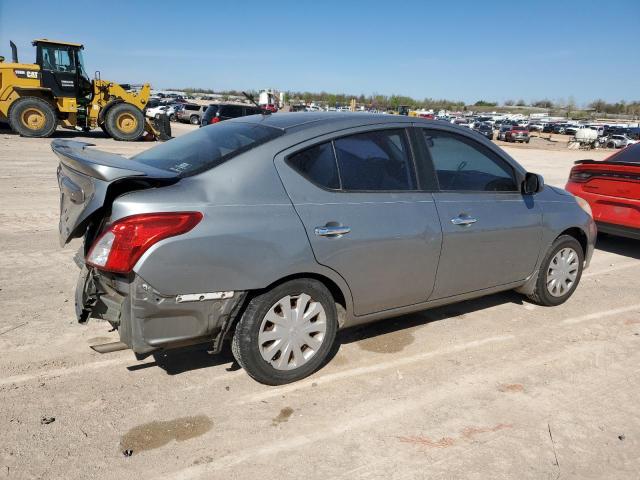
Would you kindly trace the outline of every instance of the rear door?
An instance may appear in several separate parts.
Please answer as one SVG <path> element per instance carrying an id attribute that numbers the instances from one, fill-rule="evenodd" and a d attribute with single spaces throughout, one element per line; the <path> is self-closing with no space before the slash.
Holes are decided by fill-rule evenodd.
<path id="1" fill-rule="evenodd" d="M 355 315 L 362 315 L 423 302 L 427 300 L 433 288 L 441 244 L 441 229 L 431 191 L 421 189 L 416 179 L 409 139 L 406 129 L 398 127 L 371 131 L 371 127 L 350 130 L 337 138 L 326 136 L 306 142 L 276 156 L 276 166 L 294 206 L 304 225 L 317 261 L 339 273 L 348 282 L 353 298 Z"/>
<path id="2" fill-rule="evenodd" d="M 434 195 L 443 231 L 443 241 L 438 272 L 432 299 L 443 298 L 480 290 L 523 280 L 533 273 L 541 247 L 542 223 L 542 212 L 533 195 L 523 195 L 520 191 L 520 179 L 512 165 L 486 146 L 465 135 L 436 130 L 421 129 L 431 165 L 435 169 L 440 189 Z"/>

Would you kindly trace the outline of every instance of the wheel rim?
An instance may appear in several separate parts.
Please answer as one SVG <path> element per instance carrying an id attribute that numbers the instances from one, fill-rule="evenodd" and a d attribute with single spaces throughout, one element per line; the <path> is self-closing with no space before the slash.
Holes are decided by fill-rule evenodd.
<path id="1" fill-rule="evenodd" d="M 568 247 L 560 250 L 556 253 L 549 264 L 547 275 L 547 289 L 550 294 L 555 297 L 560 297 L 565 295 L 574 285 L 578 274 L 579 266 L 579 258 L 577 252 L 573 249 Z"/>
<path id="2" fill-rule="evenodd" d="M 46 122 L 46 117 L 45 113 L 40 110 L 32 107 L 28 108 L 22 113 L 21 120 L 24 126 L 32 130 L 39 130 L 43 128 Z"/>
<path id="3" fill-rule="evenodd" d="M 138 122 L 134 115 L 128 112 L 125 112 L 118 115 L 116 122 L 117 126 L 119 130 L 125 133 L 131 133 L 135 131 L 137 127 Z"/>
<path id="4" fill-rule="evenodd" d="M 327 326 L 326 312 L 321 304 L 313 299 L 307 294 L 285 296 L 277 301 L 268 311 L 261 323 L 258 338 L 258 345 L 262 358 L 278 370 L 290 370 L 298 368 L 305 364 L 316 355 L 324 342 Z"/>

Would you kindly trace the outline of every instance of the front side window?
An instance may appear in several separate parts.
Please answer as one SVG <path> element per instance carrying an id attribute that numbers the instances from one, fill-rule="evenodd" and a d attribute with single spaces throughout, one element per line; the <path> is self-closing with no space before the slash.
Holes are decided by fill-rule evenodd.
<path id="1" fill-rule="evenodd" d="M 478 143 L 459 135 L 442 132 L 423 130 L 428 150 L 432 159 L 439 183 L 440 189 L 444 191 L 518 191 L 517 185 L 512 167 L 488 149 Z"/>
<path id="2" fill-rule="evenodd" d="M 220 114 L 226 117 L 235 118 L 243 116 L 243 107 L 239 106 L 229 105 L 225 106 L 223 106 Z"/>
<path id="3" fill-rule="evenodd" d="M 334 143 L 343 190 L 358 191 L 383 191 L 412 190 L 416 188 L 412 164 L 405 132 L 402 128 L 392 130 L 382 130 L 362 133 L 336 139 Z"/>
<path id="4" fill-rule="evenodd" d="M 46 70 L 61 72 L 69 72 L 74 73 L 76 69 L 74 59 L 71 51 L 65 48 L 43 47 L 42 52 L 42 57 L 43 69 Z"/>

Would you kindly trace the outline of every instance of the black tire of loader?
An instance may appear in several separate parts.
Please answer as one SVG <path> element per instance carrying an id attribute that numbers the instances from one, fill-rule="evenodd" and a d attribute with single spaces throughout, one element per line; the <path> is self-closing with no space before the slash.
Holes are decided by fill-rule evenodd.
<path id="1" fill-rule="evenodd" d="M 141 138 L 144 133 L 145 123 L 145 118 L 143 112 L 133 105 L 126 103 L 119 103 L 108 109 L 105 118 L 105 126 L 106 130 L 115 140 L 124 141 L 135 141 Z M 137 122 L 135 130 L 128 132 L 121 131 L 118 127 L 117 121 L 119 116 L 125 114 L 127 114 L 135 118 L 136 122 Z"/>
<path id="2" fill-rule="evenodd" d="M 53 107 L 49 102 L 37 97 L 24 97 L 15 101 L 10 108 L 8 117 L 10 126 L 13 131 L 24 137 L 41 138 L 49 137 L 55 132 L 57 125 L 56 113 Z M 38 111 L 44 116 L 45 121 L 43 126 L 37 130 L 29 128 L 23 124 L 21 117 L 29 108 Z"/>

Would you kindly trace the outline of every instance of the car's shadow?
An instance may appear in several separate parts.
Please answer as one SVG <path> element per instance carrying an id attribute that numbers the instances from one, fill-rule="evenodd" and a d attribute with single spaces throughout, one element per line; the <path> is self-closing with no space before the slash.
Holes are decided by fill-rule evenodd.
<path id="1" fill-rule="evenodd" d="M 508 291 L 450 305 L 379 321 L 375 323 L 353 327 L 338 332 L 335 342 L 321 368 L 332 361 L 339 351 L 342 345 L 367 341 L 392 333 L 396 333 L 433 322 L 472 313 L 506 303 L 515 303 L 520 305 L 524 303 L 524 297 L 513 291 Z M 127 368 L 132 371 L 155 367 L 161 367 L 168 375 L 175 375 L 194 370 L 228 364 L 226 371 L 234 371 L 240 369 L 231 352 L 228 344 L 224 345 L 222 353 L 213 355 L 207 352 L 211 344 L 206 344 L 159 352 L 153 355 L 154 362 L 133 365 Z M 396 351 L 392 348 L 389 353 Z"/>
<path id="2" fill-rule="evenodd" d="M 207 343 L 164 351 L 157 352 L 152 355 L 154 361 L 152 362 L 137 364 L 127 367 L 130 372 L 153 367 L 161 367 L 168 375 L 176 375 L 189 371 L 221 365 L 230 364 L 226 369 L 228 371 L 234 371 L 240 369 L 231 352 L 227 345 L 220 354 L 213 355 L 207 352 L 211 347 L 211 343 Z"/>
<path id="3" fill-rule="evenodd" d="M 597 240 L 596 249 L 611 253 L 636 259 L 640 259 L 640 240 L 638 240 L 610 235 L 599 234 Z"/>
<path id="4" fill-rule="evenodd" d="M 397 334 L 409 329 L 449 318 L 461 316 L 507 303 L 514 303 L 520 305 L 525 304 L 525 297 L 512 290 L 478 298 L 388 319 L 373 323 L 348 328 L 338 332 L 335 343 L 324 364 L 330 363 L 343 345 L 362 342 L 368 342 L 372 339 L 390 334 Z M 394 341 L 389 341 L 376 346 L 372 350 L 381 353 L 386 347 L 390 348 L 389 353 L 398 351 Z"/>

